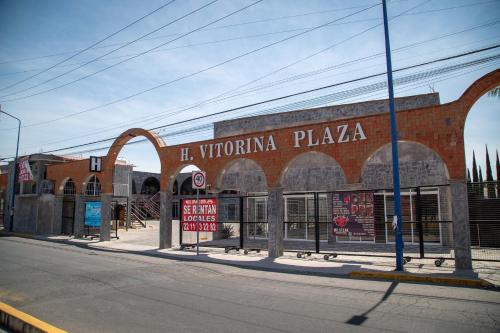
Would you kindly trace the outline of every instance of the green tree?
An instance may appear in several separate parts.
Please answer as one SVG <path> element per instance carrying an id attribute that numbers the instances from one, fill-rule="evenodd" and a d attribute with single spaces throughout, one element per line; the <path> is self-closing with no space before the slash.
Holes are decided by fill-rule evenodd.
<path id="1" fill-rule="evenodd" d="M 493 89 L 488 92 L 488 96 L 493 97 L 500 97 L 500 86 L 497 86 L 497 87 Z"/>
<path id="2" fill-rule="evenodd" d="M 496 169 L 497 181 L 500 181 L 500 163 L 499 159 L 498 150 L 496 152 Z"/>
<path id="3" fill-rule="evenodd" d="M 486 180 L 488 183 L 486 184 L 487 188 L 488 198 L 496 198 L 495 187 L 493 180 L 492 168 L 491 167 L 488 149 L 486 144 Z"/>
<path id="4" fill-rule="evenodd" d="M 474 183 L 477 183 L 479 180 L 478 174 L 477 165 L 475 157 L 475 153 L 473 149 L 473 159 L 472 176 L 473 177 L 472 179 Z"/>

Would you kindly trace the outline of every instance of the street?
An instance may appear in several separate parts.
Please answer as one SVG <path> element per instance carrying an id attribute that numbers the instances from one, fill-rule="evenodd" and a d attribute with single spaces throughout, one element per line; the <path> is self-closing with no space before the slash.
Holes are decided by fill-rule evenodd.
<path id="1" fill-rule="evenodd" d="M 417 284 L 361 280 L 268 272 L 207 263 L 181 261 L 130 254 L 125 252 L 93 250 L 64 244 L 12 237 L 0 237 L 0 300 L 51 324 L 71 332 L 318 332 L 365 332 L 373 331 L 422 332 L 498 332 L 500 328 L 500 295 L 499 291 Z"/>

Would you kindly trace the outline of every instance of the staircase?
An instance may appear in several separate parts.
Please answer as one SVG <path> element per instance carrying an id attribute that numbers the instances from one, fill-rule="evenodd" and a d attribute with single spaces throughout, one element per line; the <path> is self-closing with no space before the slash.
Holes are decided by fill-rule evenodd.
<path id="1" fill-rule="evenodd" d="M 131 218 L 130 216 L 131 224 L 131 228 L 146 228 L 146 218 L 159 219 L 160 215 L 160 195 L 158 191 L 154 196 L 147 200 L 137 200 L 131 201 L 130 208 Z"/>
<path id="2" fill-rule="evenodd" d="M 133 201 L 130 204 L 130 223 L 131 223 L 130 227 L 136 229 L 141 228 L 145 228 L 146 226 L 146 220 L 147 216 L 146 212 L 142 209 L 140 203 Z M 125 211 L 125 221 L 127 216 L 127 211 Z"/>
<path id="3" fill-rule="evenodd" d="M 160 216 L 160 193 L 158 192 L 154 195 L 148 200 L 144 202 L 143 207 L 146 213 L 153 219 L 159 220 Z"/>

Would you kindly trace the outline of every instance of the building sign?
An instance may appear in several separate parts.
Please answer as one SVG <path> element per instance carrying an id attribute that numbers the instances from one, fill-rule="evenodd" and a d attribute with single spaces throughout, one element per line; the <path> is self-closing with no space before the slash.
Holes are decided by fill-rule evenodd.
<path id="1" fill-rule="evenodd" d="M 373 192 L 333 192 L 332 209 L 332 223 L 333 235 L 342 236 L 363 236 L 374 237 L 374 196 Z"/>
<path id="2" fill-rule="evenodd" d="M 101 172 L 102 170 L 102 157 L 90 156 L 89 161 L 90 162 L 89 169 L 90 172 Z"/>
<path id="3" fill-rule="evenodd" d="M 182 200 L 182 231 L 197 231 L 196 226 L 196 220 L 199 224 L 199 231 L 214 232 L 218 230 L 217 225 L 217 202 L 215 198 L 210 199 L 199 199 L 197 204 L 197 200 L 188 199 Z"/>
<path id="4" fill-rule="evenodd" d="M 86 202 L 85 205 L 85 216 L 84 225 L 90 227 L 95 228 L 100 227 L 101 223 L 101 202 L 97 202 L 93 201 L 95 202 Z"/>
<path id="5" fill-rule="evenodd" d="M 336 126 L 328 126 L 318 131 L 313 129 L 297 130 L 292 133 L 291 142 L 293 146 L 288 148 L 314 147 L 314 146 L 338 144 L 366 140 L 367 138 L 362 127 L 361 123 L 357 122 L 350 128 L 348 124 L 343 124 Z M 272 134 L 262 136 L 250 137 L 242 139 L 211 143 L 199 144 L 199 152 L 202 159 L 214 159 L 224 157 L 239 156 L 262 152 L 277 151 L 279 148 Z M 180 148 L 180 161 L 193 161 L 194 159 L 190 148 Z"/>
<path id="6" fill-rule="evenodd" d="M 33 174 L 30 167 L 29 162 L 29 155 L 18 159 L 19 173 L 18 182 L 25 182 L 33 180 Z"/>

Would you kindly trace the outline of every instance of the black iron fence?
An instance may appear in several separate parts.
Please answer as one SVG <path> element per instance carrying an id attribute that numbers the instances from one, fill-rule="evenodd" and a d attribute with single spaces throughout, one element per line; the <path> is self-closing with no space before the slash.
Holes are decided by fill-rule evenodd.
<path id="1" fill-rule="evenodd" d="M 285 251 L 295 251 L 299 257 L 306 256 L 316 253 L 323 254 L 325 259 L 341 255 L 391 257 L 395 257 L 395 234 L 393 226 L 394 206 L 394 198 L 392 190 L 386 190 L 321 192 L 309 193 L 287 193 L 284 197 L 285 216 L 284 227 Z M 449 200 L 449 185 L 439 185 L 401 189 L 403 239 L 405 243 L 405 256 L 410 258 L 453 259 L 453 245 L 451 215 Z"/>
<path id="2" fill-rule="evenodd" d="M 390 257 L 395 257 L 395 232 L 393 227 L 394 209 L 394 196 L 391 188 L 366 191 L 307 192 L 285 193 L 283 198 L 284 208 L 283 234 L 285 251 L 296 252 L 299 257 L 315 254 L 321 254 L 327 259 L 340 255 Z M 439 266 L 445 260 L 454 258 L 454 246 L 451 204 L 451 193 L 449 185 L 401 188 L 402 223 L 404 246 L 404 253 L 408 261 L 412 258 L 431 259 Z M 229 251 L 236 249 L 243 249 L 248 251 L 267 250 L 268 244 L 269 228 L 267 214 L 267 196 L 221 196 L 217 198 L 218 211 L 217 232 L 200 232 L 200 246 L 221 247 Z M 472 260 L 500 261 L 500 205 L 498 196 L 491 198 L 487 196 L 488 189 L 483 190 L 486 195 L 479 196 L 477 186 L 471 187 L 477 195 L 469 196 Z M 181 222 L 180 231 L 180 243 L 186 246 L 194 244 L 196 240 L 193 232 L 183 231 Z"/>
<path id="3" fill-rule="evenodd" d="M 499 182 L 477 182 L 475 183 L 468 183 L 468 195 L 469 217 L 471 241 L 473 257 L 479 257 L 486 260 L 500 260 L 500 203 Z"/>
<path id="4" fill-rule="evenodd" d="M 217 226 L 215 231 L 204 231 L 204 228 L 214 228 L 209 226 L 201 226 L 199 236 L 200 246 L 224 248 L 226 252 L 242 249 L 246 254 L 250 252 L 260 252 L 260 250 L 267 250 L 268 242 L 267 195 L 243 196 L 228 195 L 230 196 L 219 196 L 216 198 L 217 202 L 218 219 L 215 223 Z M 183 204 L 181 199 L 175 207 L 179 209 L 179 213 L 174 212 L 173 216 L 178 216 L 181 222 L 179 226 L 179 242 L 182 248 L 193 248 L 196 243 L 196 231 L 187 231 L 187 226 L 182 223 L 183 219 Z"/>

